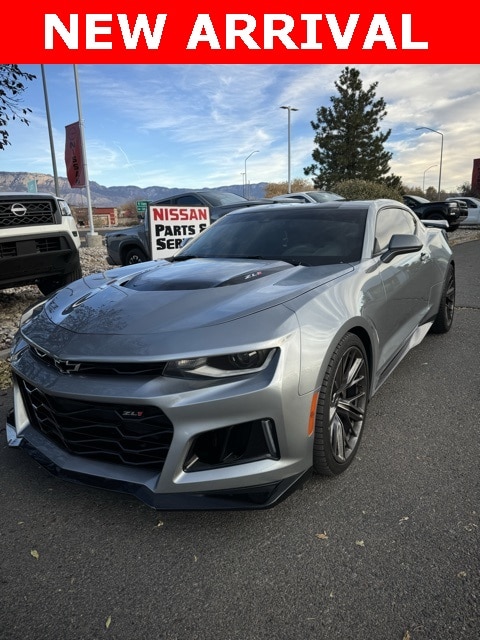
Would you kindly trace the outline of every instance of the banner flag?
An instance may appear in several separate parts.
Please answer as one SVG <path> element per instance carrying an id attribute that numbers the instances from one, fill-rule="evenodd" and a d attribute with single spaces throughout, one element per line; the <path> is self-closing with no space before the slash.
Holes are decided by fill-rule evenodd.
<path id="1" fill-rule="evenodd" d="M 84 166 L 83 160 L 82 141 L 79 122 L 75 122 L 66 126 L 65 159 L 68 180 L 71 188 L 81 188 L 86 186 Z"/>

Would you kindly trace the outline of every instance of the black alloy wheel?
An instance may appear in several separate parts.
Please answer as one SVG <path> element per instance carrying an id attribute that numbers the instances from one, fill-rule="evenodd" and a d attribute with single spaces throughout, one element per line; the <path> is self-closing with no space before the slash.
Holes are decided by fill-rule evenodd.
<path id="1" fill-rule="evenodd" d="M 454 266 L 450 263 L 442 292 L 442 295 L 438 311 L 430 331 L 437 334 L 446 333 L 451 329 L 453 322 L 455 306 L 456 285 L 455 280 L 455 273 Z"/>
<path id="2" fill-rule="evenodd" d="M 133 248 L 128 251 L 125 257 L 124 265 L 131 265 L 141 263 L 147 261 L 148 259 L 144 252 L 138 248 Z"/>
<path id="3" fill-rule="evenodd" d="M 353 460 L 358 449 L 365 421 L 369 395 L 369 373 L 368 362 L 364 346 L 359 337 L 348 332 L 337 346 L 330 360 L 320 392 L 316 415 L 313 457 L 313 468 L 316 473 L 329 476 L 337 475 L 346 470 Z"/>

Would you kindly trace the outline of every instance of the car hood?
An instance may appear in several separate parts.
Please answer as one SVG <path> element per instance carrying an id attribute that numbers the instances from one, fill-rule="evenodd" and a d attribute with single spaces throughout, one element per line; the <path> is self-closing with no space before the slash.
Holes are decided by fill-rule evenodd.
<path id="1" fill-rule="evenodd" d="M 86 278 L 62 289 L 49 300 L 44 311 L 52 322 L 77 333 L 132 333 L 157 333 L 175 329 L 186 329 L 223 323 L 287 301 L 314 287 L 320 286 L 352 269 L 351 265 L 329 265 L 317 267 L 294 266 L 280 261 L 192 259 L 183 262 L 167 261 L 144 263 L 142 269 L 123 268 Z"/>
<path id="2" fill-rule="evenodd" d="M 314 288 L 325 286 L 331 281 L 354 269 L 350 264 L 330 265 L 315 267 L 294 266 L 280 261 L 192 259 L 184 262 L 156 261 L 112 270 L 86 277 L 63 288 L 49 298 L 40 313 L 22 328 L 23 336 L 35 344 L 56 353 L 82 353 L 100 357 L 100 353 L 154 352 L 162 343 L 164 351 L 169 342 L 187 344 L 200 341 L 202 336 L 218 334 L 220 324 L 224 326 L 246 316 L 253 318 L 248 323 L 250 333 L 255 331 L 254 314 L 284 303 Z M 277 314 L 281 323 L 291 312 Z"/>

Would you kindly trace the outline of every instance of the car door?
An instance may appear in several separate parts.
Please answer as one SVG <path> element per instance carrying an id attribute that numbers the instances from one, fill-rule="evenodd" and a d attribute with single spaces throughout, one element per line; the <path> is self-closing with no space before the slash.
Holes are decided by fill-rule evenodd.
<path id="1" fill-rule="evenodd" d="M 425 244 L 420 251 L 395 256 L 390 262 L 383 262 L 381 257 L 387 250 L 391 237 L 396 234 L 418 235 L 417 230 L 418 223 L 413 215 L 404 209 L 389 206 L 380 210 L 377 215 L 374 252 L 377 259 L 377 272 L 381 277 L 385 293 L 385 301 L 377 310 L 376 326 L 380 342 L 379 368 L 383 369 L 400 350 L 426 316 L 429 308 L 430 290 L 436 280 L 435 269 L 430 250 Z"/>

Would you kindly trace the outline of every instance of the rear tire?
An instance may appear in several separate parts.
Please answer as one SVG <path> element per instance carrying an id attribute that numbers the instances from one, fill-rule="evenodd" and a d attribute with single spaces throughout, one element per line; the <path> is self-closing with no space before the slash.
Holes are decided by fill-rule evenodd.
<path id="1" fill-rule="evenodd" d="M 362 341 L 355 334 L 347 333 L 337 346 L 330 360 L 320 392 L 316 415 L 313 455 L 313 468 L 316 473 L 329 476 L 337 475 L 346 470 L 355 457 L 363 431 L 369 395 L 369 376 L 367 355 Z"/>
<path id="2" fill-rule="evenodd" d="M 455 282 L 455 271 L 453 265 L 450 264 L 447 272 L 447 276 L 444 284 L 439 308 L 435 319 L 430 331 L 437 334 L 446 333 L 450 330 L 453 323 L 456 287 Z"/>

